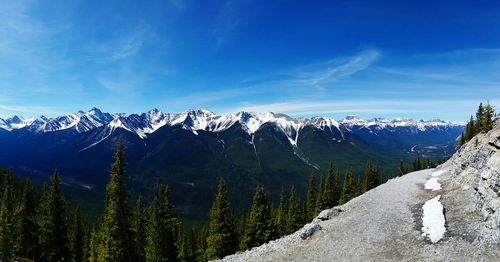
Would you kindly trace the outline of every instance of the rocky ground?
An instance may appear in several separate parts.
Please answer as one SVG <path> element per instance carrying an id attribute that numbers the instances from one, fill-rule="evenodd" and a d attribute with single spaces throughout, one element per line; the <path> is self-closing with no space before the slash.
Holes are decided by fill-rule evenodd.
<path id="1" fill-rule="evenodd" d="M 464 146 L 448 161 L 437 169 L 431 169 L 410 173 L 400 178 L 394 179 L 354 199 L 342 206 L 323 212 L 319 218 L 293 234 L 251 250 L 226 257 L 222 261 L 451 261 L 499 261 L 500 255 L 500 126 L 486 134 L 481 134 Z M 444 237 L 436 243 L 432 243 L 428 238 L 422 235 L 422 207 L 424 203 L 441 194 L 440 201 L 444 207 L 445 224 L 446 230 Z M 433 175 L 439 174 L 440 190 L 424 189 L 424 185 Z"/>

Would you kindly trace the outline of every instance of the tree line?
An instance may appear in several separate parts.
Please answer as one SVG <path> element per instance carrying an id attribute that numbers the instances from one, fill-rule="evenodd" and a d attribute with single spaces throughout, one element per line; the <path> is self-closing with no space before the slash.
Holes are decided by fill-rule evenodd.
<path id="1" fill-rule="evenodd" d="M 103 214 L 93 223 L 86 222 L 78 208 L 69 208 L 60 190 L 61 180 L 57 169 L 51 177 L 50 183 L 39 190 L 33 186 L 31 182 L 18 179 L 8 170 L 1 170 L 0 183 L 2 191 L 0 205 L 0 261 L 7 261 L 205 261 L 223 257 L 239 250 L 249 249 L 298 230 L 322 210 L 345 203 L 351 199 L 381 184 L 382 180 L 377 166 L 371 162 L 367 162 L 364 179 L 354 175 L 352 169 L 345 170 L 342 184 L 339 169 L 330 164 L 326 174 L 318 177 L 312 171 L 309 177 L 307 194 L 303 200 L 293 185 L 288 191 L 282 186 L 279 203 L 275 207 L 263 186 L 257 185 L 249 211 L 240 213 L 236 219 L 230 204 L 225 180 L 221 178 L 218 184 L 218 189 L 210 211 L 208 227 L 194 227 L 190 230 L 184 229 L 181 220 L 172 213 L 172 205 L 168 185 L 159 184 L 152 200 L 147 203 L 140 195 L 132 206 L 129 202 L 130 198 L 126 183 L 126 164 L 124 160 L 125 150 L 123 144 L 119 142 L 115 151 L 107 186 Z"/>
<path id="2" fill-rule="evenodd" d="M 462 145 L 469 141 L 476 135 L 480 133 L 485 133 L 492 129 L 494 125 L 494 120 L 496 116 L 495 111 L 493 106 L 488 103 L 484 106 L 483 103 L 480 103 L 476 112 L 476 116 L 475 118 L 471 115 L 470 119 L 466 125 L 466 127 L 464 131 L 460 137 L 460 145 Z"/>

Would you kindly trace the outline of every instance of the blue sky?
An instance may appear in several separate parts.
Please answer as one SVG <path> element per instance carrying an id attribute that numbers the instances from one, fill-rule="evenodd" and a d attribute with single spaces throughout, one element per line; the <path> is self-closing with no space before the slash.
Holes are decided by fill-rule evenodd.
<path id="1" fill-rule="evenodd" d="M 51 116 L 89 109 L 94 106 L 110 112 L 141 112 L 155 107 L 172 113 L 192 108 L 205 108 L 220 114 L 243 110 L 281 112 L 296 116 L 324 115 L 338 118 L 353 114 L 367 118 L 405 116 L 423 119 L 439 117 L 446 120 L 463 121 L 473 112 L 479 101 L 487 101 L 500 108 L 500 3 L 495 1 L 280 1 L 227 0 L 223 1 L 167 0 L 159 1 L 46 1 L 0 1 L 0 116 L 45 114 Z"/>

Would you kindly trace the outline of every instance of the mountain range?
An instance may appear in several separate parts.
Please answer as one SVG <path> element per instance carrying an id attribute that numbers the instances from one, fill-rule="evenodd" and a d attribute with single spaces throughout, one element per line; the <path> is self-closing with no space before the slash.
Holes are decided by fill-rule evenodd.
<path id="1" fill-rule="evenodd" d="M 206 215 L 210 202 L 205 199 L 213 195 L 214 185 L 219 177 L 226 176 L 234 200 L 238 203 L 247 203 L 255 184 L 264 184 L 270 192 L 278 192 L 282 184 L 287 185 L 296 184 L 299 190 L 304 192 L 306 179 L 311 171 L 322 174 L 331 160 L 341 171 L 352 167 L 360 176 L 367 160 L 375 161 L 387 177 L 393 176 L 400 160 L 409 162 L 417 156 L 434 157 L 447 157 L 455 151 L 458 137 L 464 129 L 464 125 L 435 119 L 426 121 L 404 118 L 363 120 L 351 115 L 340 120 L 323 117 L 293 118 L 284 114 L 267 112 L 263 113 L 240 112 L 232 114 L 217 115 L 207 110 L 188 110 L 177 114 L 163 112 L 157 109 L 137 114 L 110 114 L 93 107 L 90 111 L 79 111 L 73 114 L 51 118 L 43 116 L 30 118 L 15 116 L 0 120 L 0 165 L 5 165 L 28 177 L 43 180 L 56 168 L 60 170 L 64 181 L 68 186 L 80 190 L 85 196 L 88 192 L 103 193 L 114 147 L 118 138 L 122 138 L 127 148 L 127 158 L 131 186 L 135 193 L 150 194 L 152 185 L 160 181 L 171 185 L 177 211 L 188 216 Z"/>

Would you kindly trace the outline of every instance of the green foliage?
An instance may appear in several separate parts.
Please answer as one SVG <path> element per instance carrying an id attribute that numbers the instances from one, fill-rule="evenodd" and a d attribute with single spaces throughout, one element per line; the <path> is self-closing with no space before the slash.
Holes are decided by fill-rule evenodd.
<path id="1" fill-rule="evenodd" d="M 309 219 L 313 219 L 316 215 L 316 206 L 317 196 L 318 198 L 317 186 L 315 178 L 314 171 L 312 171 L 308 179 L 308 187 L 306 203 L 307 217 Z"/>
<path id="2" fill-rule="evenodd" d="M 257 186 L 250 211 L 247 223 L 247 226 L 243 243 L 243 248 L 248 249 L 263 244 L 273 239 L 276 235 L 274 227 L 273 219 L 271 211 L 271 205 L 268 199 L 262 186 Z"/>
<path id="3" fill-rule="evenodd" d="M 151 204 L 148 221 L 145 252 L 146 256 L 146 261 L 177 261 L 178 251 L 176 245 L 175 233 L 174 230 L 176 226 L 176 219 L 171 215 L 170 210 L 172 206 L 170 199 L 170 191 L 166 185 L 160 184 L 156 194 Z"/>
<path id="4" fill-rule="evenodd" d="M 38 212 L 39 234 L 39 246 L 41 254 L 41 260 L 48 261 L 70 260 L 71 258 L 68 237 L 65 202 L 60 192 L 60 183 L 59 174 L 56 170 L 51 178 L 51 185 L 48 191 L 43 192 L 40 207 Z"/>
<path id="5" fill-rule="evenodd" d="M 129 222 L 130 218 L 130 213 L 128 203 L 128 194 L 125 182 L 127 177 L 125 171 L 126 165 L 124 161 L 125 149 L 122 141 L 119 140 L 114 156 L 114 162 L 111 167 L 110 180 L 107 186 L 105 206 L 102 223 L 100 240 L 98 246 L 98 252 L 97 261 L 128 261 L 132 259 L 131 248 L 132 243 L 130 226 Z"/>
<path id="6" fill-rule="evenodd" d="M 14 261 L 14 237 L 12 215 L 12 209 L 13 203 L 12 194 L 11 175 L 7 173 L 4 182 L 1 202 L 0 213 L 0 261 Z"/>
<path id="7" fill-rule="evenodd" d="M 349 169 L 348 169 L 345 176 L 343 188 L 341 198 L 340 196 L 339 204 L 343 204 L 355 197 L 356 191 L 356 184 L 354 180 L 353 170 Z"/>
<path id="8" fill-rule="evenodd" d="M 80 210 L 78 207 L 73 213 L 71 224 L 70 237 L 70 248 L 74 261 L 78 262 L 85 261 L 84 257 L 84 230 L 81 217 Z"/>
<path id="9" fill-rule="evenodd" d="M 405 166 L 403 161 L 401 159 L 398 171 L 397 176 L 401 176 L 407 173 L 408 172 L 406 166 Z"/>
<path id="10" fill-rule="evenodd" d="M 35 198 L 35 189 L 30 181 L 27 181 L 24 186 L 22 197 L 19 207 L 16 210 L 16 231 L 15 252 L 18 257 L 31 258 L 35 258 L 38 241 L 38 227 L 36 219 L 36 206 L 37 202 Z"/>
<path id="11" fill-rule="evenodd" d="M 144 204 L 142 196 L 139 196 L 136 202 L 133 213 L 132 226 L 133 237 L 134 241 L 135 261 L 142 262 L 140 261 L 145 261 L 146 232 L 147 217 L 147 213 Z"/>
<path id="12" fill-rule="evenodd" d="M 292 186 L 290 192 L 290 196 L 288 214 L 288 233 L 292 233 L 299 229 L 304 225 L 305 221 L 304 216 L 305 218 L 304 210 L 299 198 L 299 197 L 295 188 L 295 186 Z"/>
<path id="13" fill-rule="evenodd" d="M 333 166 L 332 162 L 330 162 L 328 170 L 326 177 L 323 191 L 321 197 L 322 199 L 321 210 L 328 208 L 330 208 L 337 205 L 340 197 L 341 192 L 339 184 L 338 171 L 336 176 L 334 173 Z"/>
<path id="14" fill-rule="evenodd" d="M 494 124 L 495 111 L 493 106 L 488 103 L 486 105 L 480 104 L 476 112 L 476 116 L 475 120 L 472 115 L 468 123 L 467 122 L 466 128 L 460 139 L 461 146 L 462 145 L 469 141 L 476 135 L 479 133 L 483 133 L 487 132 L 493 128 Z"/>
<path id="15" fill-rule="evenodd" d="M 287 209 L 286 196 L 283 184 L 281 188 L 280 195 L 279 205 L 275 213 L 275 221 L 277 232 L 278 235 L 281 236 L 285 235 L 287 232 Z"/>
<path id="16" fill-rule="evenodd" d="M 376 187 L 381 184 L 381 179 L 377 166 L 375 165 L 370 161 L 368 161 L 365 170 L 365 179 L 364 190 L 367 191 L 372 189 Z"/>
<path id="17" fill-rule="evenodd" d="M 221 178 L 219 182 L 218 190 L 210 212 L 209 235 L 207 239 L 206 260 L 218 259 L 235 252 L 237 248 L 237 241 L 234 226 L 234 221 L 231 209 L 226 186 L 224 179 Z"/>

